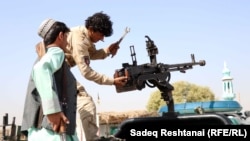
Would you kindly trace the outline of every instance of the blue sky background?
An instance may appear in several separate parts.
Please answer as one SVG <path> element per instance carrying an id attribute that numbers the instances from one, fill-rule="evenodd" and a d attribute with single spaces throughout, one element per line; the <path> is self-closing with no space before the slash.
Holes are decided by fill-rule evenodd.
<path id="1" fill-rule="evenodd" d="M 171 83 L 182 80 L 202 86 L 207 86 L 215 93 L 216 97 L 220 98 L 222 94 L 222 73 L 224 62 L 226 62 L 233 78 L 234 90 L 245 110 L 250 110 L 249 80 L 250 60 L 250 1 L 246 0 L 149 0 L 146 1 L 125 0 L 84 0 L 68 1 L 50 0 L 36 1 L 28 0 L 20 1 L 9 0 L 0 2 L 0 14 L 1 22 L 0 26 L 1 36 L 0 40 L 1 44 L 1 57 L 0 62 L 1 66 L 0 81 L 0 117 L 8 113 L 10 117 L 16 116 L 17 123 L 21 122 L 23 108 L 27 85 L 32 66 L 36 56 L 34 45 L 42 39 L 37 34 L 38 27 L 43 20 L 47 18 L 52 18 L 64 22 L 70 27 L 84 24 L 84 20 L 89 16 L 96 12 L 102 11 L 110 15 L 113 22 L 114 33 L 112 37 L 105 38 L 105 42 L 96 43 L 97 48 L 105 47 L 119 39 L 123 34 L 126 27 L 131 29 L 121 44 L 118 54 L 113 58 L 108 58 L 103 61 L 91 61 L 92 68 L 101 73 L 113 76 L 115 70 L 121 68 L 123 62 L 131 63 L 130 51 L 129 46 L 134 45 L 136 53 L 137 63 L 141 64 L 149 62 L 144 36 L 147 35 L 152 39 L 158 48 L 157 62 L 162 63 L 171 64 L 187 62 L 191 61 L 190 54 L 194 54 L 197 61 L 204 59 L 207 65 L 203 67 L 197 66 L 183 74 L 178 72 L 173 72 L 172 75 Z M 135 91 L 117 94 L 114 86 L 102 86 L 86 80 L 81 75 L 76 67 L 72 69 L 76 77 L 85 87 L 95 100 L 99 94 L 101 101 L 101 105 L 100 109 L 103 111 L 122 111 L 144 109 L 150 95 L 156 88 L 146 88 L 140 91 Z"/>

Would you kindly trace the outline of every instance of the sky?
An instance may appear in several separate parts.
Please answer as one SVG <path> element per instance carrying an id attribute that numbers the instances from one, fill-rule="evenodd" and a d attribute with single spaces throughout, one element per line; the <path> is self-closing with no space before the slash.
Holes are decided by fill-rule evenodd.
<path id="1" fill-rule="evenodd" d="M 149 36 L 154 42 L 158 49 L 157 59 L 157 63 L 172 64 L 191 62 L 190 54 L 194 54 L 196 61 L 205 60 L 206 66 L 196 66 L 184 74 L 179 72 L 172 72 L 170 83 L 181 81 L 185 81 L 199 85 L 208 87 L 219 99 L 222 95 L 222 72 L 225 61 L 233 79 L 233 89 L 244 110 L 250 110 L 249 76 L 250 64 L 250 25 L 250 1 L 246 0 L 150 0 L 143 1 L 127 0 L 80 0 L 72 1 L 46 0 L 40 1 L 28 0 L 20 1 L 9 0 L 0 2 L 0 17 L 1 19 L 0 30 L 2 34 L 0 39 L 1 45 L 1 57 L 0 61 L 1 67 L 0 80 L 0 118 L 8 112 L 9 118 L 16 117 L 16 123 L 20 125 L 22 118 L 22 114 L 29 76 L 34 62 L 36 58 L 35 48 L 35 44 L 42 40 L 37 34 L 38 27 L 44 19 L 49 18 L 65 22 L 70 27 L 83 25 L 86 18 L 97 12 L 102 11 L 110 16 L 113 23 L 114 32 L 112 36 L 104 39 L 104 42 L 98 42 L 96 45 L 97 49 L 109 46 L 112 43 L 117 41 L 124 33 L 126 27 L 130 28 L 130 31 L 121 43 L 117 55 L 112 58 L 110 57 L 104 60 L 91 61 L 90 66 L 98 72 L 113 77 L 115 70 L 122 68 L 122 63 L 127 63 L 132 64 L 131 56 L 129 47 L 133 45 L 135 49 L 137 62 L 138 65 L 150 62 L 146 49 L 146 40 L 145 35 Z M 99 107 L 100 111 L 120 111 L 139 110 L 146 109 L 146 105 L 151 93 L 157 90 L 157 88 L 146 88 L 129 92 L 117 93 L 114 86 L 104 85 L 99 85 L 82 77 L 77 67 L 73 67 L 72 71 L 77 79 L 84 85 L 88 93 L 96 100 L 99 94 L 100 99 L 100 103 Z"/>

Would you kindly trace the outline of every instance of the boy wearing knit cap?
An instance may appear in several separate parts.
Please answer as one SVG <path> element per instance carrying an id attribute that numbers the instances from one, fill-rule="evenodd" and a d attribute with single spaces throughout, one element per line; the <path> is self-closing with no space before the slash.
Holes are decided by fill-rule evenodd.
<path id="1" fill-rule="evenodd" d="M 76 117 L 76 96 L 77 92 L 76 85 L 76 81 L 67 64 L 65 60 L 65 54 L 67 42 L 67 37 L 70 30 L 64 23 L 50 19 L 46 19 L 40 24 L 38 31 L 38 35 L 43 39 L 43 43 L 46 51 L 41 57 L 34 65 L 32 71 L 25 102 L 22 126 L 21 129 L 23 133 L 26 133 L 29 141 L 79 141 L 75 133 Z"/>

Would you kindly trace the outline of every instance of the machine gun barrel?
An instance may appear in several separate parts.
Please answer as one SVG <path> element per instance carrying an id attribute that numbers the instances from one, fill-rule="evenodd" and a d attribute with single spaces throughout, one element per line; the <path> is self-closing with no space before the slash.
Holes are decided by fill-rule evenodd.
<path id="1" fill-rule="evenodd" d="M 205 66 L 206 63 L 205 60 L 201 60 L 198 62 L 195 61 L 194 54 L 191 54 L 191 56 L 192 62 L 185 63 L 175 64 L 167 65 L 163 65 L 166 70 L 163 71 L 167 71 L 170 72 L 175 71 L 179 71 L 183 73 L 185 73 L 185 69 L 186 70 L 194 68 L 192 67 L 196 65 Z"/>

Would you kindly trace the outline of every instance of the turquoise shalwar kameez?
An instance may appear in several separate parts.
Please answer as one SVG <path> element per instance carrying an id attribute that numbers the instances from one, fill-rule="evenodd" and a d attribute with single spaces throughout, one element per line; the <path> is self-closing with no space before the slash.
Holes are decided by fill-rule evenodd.
<path id="1" fill-rule="evenodd" d="M 42 106 L 44 116 L 45 115 L 56 113 L 62 111 L 59 100 L 58 96 L 55 90 L 52 88 L 54 79 L 53 74 L 59 70 L 62 66 L 64 62 L 65 55 L 62 49 L 58 47 L 49 47 L 45 55 L 34 65 L 32 72 L 32 78 L 35 84 L 37 90 L 40 95 Z M 43 128 L 30 127 L 28 130 L 28 140 L 31 141 L 60 141 L 60 134 L 57 133 L 50 129 L 49 129 L 42 127 Z M 67 141 L 78 141 L 76 134 L 72 134 L 74 135 L 66 135 Z"/>

